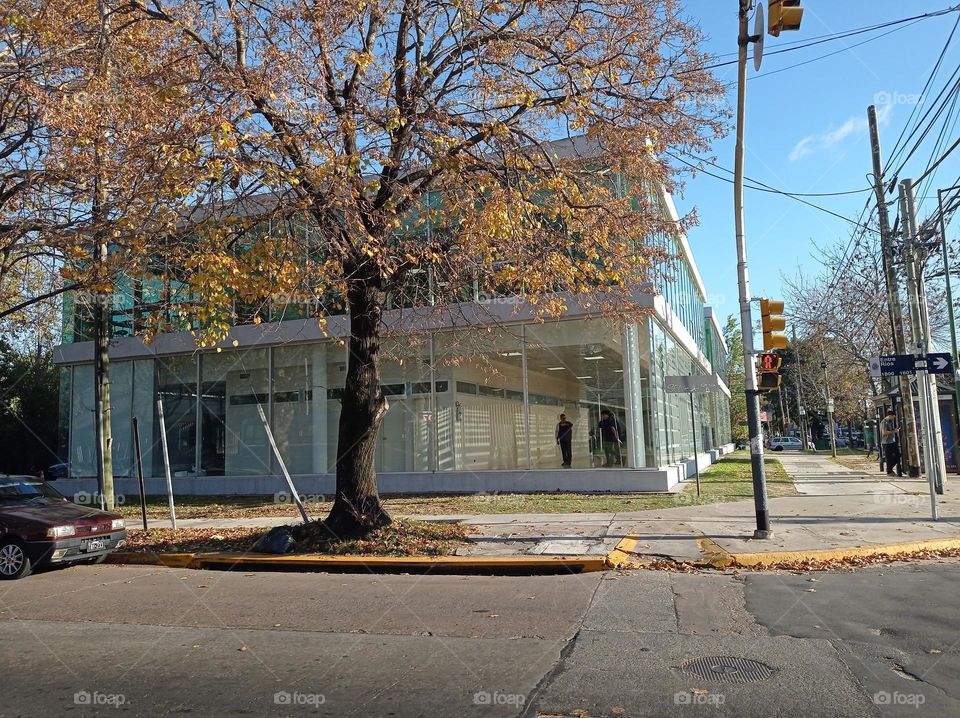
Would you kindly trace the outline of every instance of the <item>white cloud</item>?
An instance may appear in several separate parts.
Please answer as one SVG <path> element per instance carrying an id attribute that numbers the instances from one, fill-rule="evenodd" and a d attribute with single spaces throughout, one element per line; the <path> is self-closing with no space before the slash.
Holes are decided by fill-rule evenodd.
<path id="1" fill-rule="evenodd" d="M 868 122 L 866 117 L 851 116 L 839 127 L 829 129 L 823 132 L 809 135 L 801 139 L 794 147 L 788 156 L 789 161 L 793 162 L 817 152 L 829 151 L 852 136 L 866 135 L 868 128 Z M 891 113 L 892 105 L 882 105 L 877 111 L 878 124 L 883 125 L 887 123 Z"/>

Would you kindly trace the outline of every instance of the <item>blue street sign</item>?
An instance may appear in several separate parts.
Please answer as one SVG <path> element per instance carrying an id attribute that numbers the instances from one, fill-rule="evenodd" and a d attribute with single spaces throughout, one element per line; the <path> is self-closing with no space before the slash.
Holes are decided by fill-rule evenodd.
<path id="1" fill-rule="evenodd" d="M 880 375 L 885 377 L 907 375 L 913 375 L 916 371 L 915 355 L 907 354 L 909 355 L 880 355 L 879 362 Z"/>
<path id="2" fill-rule="evenodd" d="M 953 374 L 953 364 L 951 354 L 947 353 L 929 353 L 927 356 L 927 371 L 931 374 Z"/>

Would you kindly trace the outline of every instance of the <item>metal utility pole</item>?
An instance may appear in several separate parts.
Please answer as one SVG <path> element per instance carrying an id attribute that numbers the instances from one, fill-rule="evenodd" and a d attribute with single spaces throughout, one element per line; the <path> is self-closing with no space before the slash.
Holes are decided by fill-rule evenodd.
<path id="1" fill-rule="evenodd" d="M 924 448 L 924 463 L 930 489 L 932 519 L 938 520 L 938 510 L 936 497 L 938 471 L 943 465 L 943 454 L 942 441 L 932 419 L 938 412 L 931 413 L 930 382 L 925 366 L 928 341 L 924 332 L 917 270 L 915 202 L 912 179 L 905 179 L 900 184 L 900 202 L 904 242 L 906 274 L 913 338 L 913 354 L 923 357 L 923 368 L 917 370 L 917 382 L 921 411 L 920 415 L 923 426 L 922 436 Z M 936 403 L 936 391 L 932 401 Z"/>
<path id="2" fill-rule="evenodd" d="M 883 171 L 875 105 L 867 107 L 872 152 L 874 183 L 879 219 L 883 265 L 889 317 L 895 354 L 907 354 L 903 325 L 903 315 L 893 258 L 892 238 L 887 204 L 885 200 Z M 903 445 L 905 449 L 903 459 L 907 465 L 909 477 L 917 477 L 920 473 L 920 463 L 918 434 L 913 409 L 913 403 L 909 377 L 900 375 L 897 380 L 900 396 L 900 424 L 904 429 Z"/>
<path id="3" fill-rule="evenodd" d="M 829 433 L 830 437 L 832 457 L 836 458 L 837 454 L 836 447 L 836 439 L 833 412 L 833 401 L 830 390 L 827 371 L 827 365 L 824 347 L 821 343 L 821 367 L 823 371 L 824 386 L 826 399 L 826 407 Z"/>
<path id="4" fill-rule="evenodd" d="M 947 227 L 944 213 L 943 200 L 944 192 L 960 190 L 960 185 L 937 191 L 942 255 L 944 268 L 948 317 L 950 332 L 953 365 L 954 401 L 955 416 L 960 417 L 960 355 L 958 351 L 957 336 L 954 312 L 952 291 L 950 274 L 951 270 L 948 258 Z M 957 450 L 955 447 L 954 452 L 955 461 L 960 471 L 960 461 L 956 457 Z M 954 434 L 955 440 L 960 434 L 960 424 Z"/>
<path id="5" fill-rule="evenodd" d="M 748 28 L 748 15 L 752 5 L 751 0 L 739 0 L 738 69 L 736 137 L 734 172 L 734 203 L 741 328 L 744 348 L 745 389 L 748 429 L 750 444 L 752 477 L 757 527 L 754 533 L 754 538 L 768 538 L 772 535 L 768 508 L 762 436 L 753 334 L 744 222 L 743 193 L 744 165 L 744 137 L 747 59 L 747 47 L 751 40 Z"/>

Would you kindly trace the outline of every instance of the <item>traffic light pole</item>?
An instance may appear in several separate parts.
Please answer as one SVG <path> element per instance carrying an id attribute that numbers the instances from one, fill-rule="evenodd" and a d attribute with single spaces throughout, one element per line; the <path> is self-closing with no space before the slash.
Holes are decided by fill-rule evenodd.
<path id="1" fill-rule="evenodd" d="M 755 508 L 757 525 L 754 538 L 768 538 L 772 537 L 768 508 L 756 366 L 756 355 L 753 343 L 753 331 L 744 225 L 743 192 L 744 166 L 744 135 L 747 61 L 747 48 L 749 44 L 748 16 L 752 0 L 739 0 L 738 75 L 736 135 L 734 177 L 734 204 L 741 327 L 744 350 L 745 392 Z"/>

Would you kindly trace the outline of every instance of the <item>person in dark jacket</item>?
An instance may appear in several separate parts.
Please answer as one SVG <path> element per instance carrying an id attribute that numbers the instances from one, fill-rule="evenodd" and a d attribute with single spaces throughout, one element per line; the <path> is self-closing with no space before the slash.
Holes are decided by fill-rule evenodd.
<path id="1" fill-rule="evenodd" d="M 616 419 L 609 410 L 605 409 L 601 411 L 601 418 L 598 424 L 598 431 L 605 460 L 604 467 L 620 466 L 622 464 L 621 457 L 621 437 L 618 423 Z"/>
<path id="2" fill-rule="evenodd" d="M 884 451 L 887 476 L 894 476 L 895 468 L 899 476 L 903 476 L 899 438 L 900 428 L 897 423 L 894 409 L 890 408 L 886 413 L 885 418 L 881 423 L 881 443 Z"/>
<path id="3" fill-rule="evenodd" d="M 556 443 L 561 447 L 562 461 L 562 467 L 566 468 L 570 468 L 572 463 L 572 437 L 573 423 L 568 420 L 565 414 L 560 414 L 558 423 L 556 429 Z"/>

